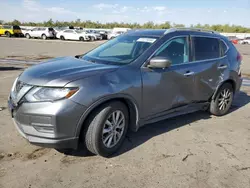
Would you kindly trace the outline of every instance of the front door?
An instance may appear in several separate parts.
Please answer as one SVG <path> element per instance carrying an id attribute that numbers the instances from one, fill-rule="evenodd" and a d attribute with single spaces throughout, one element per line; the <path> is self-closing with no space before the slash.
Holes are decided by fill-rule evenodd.
<path id="1" fill-rule="evenodd" d="M 194 73 L 189 63 L 189 53 L 190 45 L 188 36 L 184 36 L 175 38 L 168 41 L 164 44 L 157 50 L 153 56 L 167 57 L 172 63 L 171 67 L 164 69 L 155 69 L 144 67 L 141 70 L 142 74 L 143 88 L 143 110 L 144 108 L 143 117 L 149 117 L 154 116 L 162 113 L 164 114 L 167 110 L 191 103 L 193 99 Z"/>

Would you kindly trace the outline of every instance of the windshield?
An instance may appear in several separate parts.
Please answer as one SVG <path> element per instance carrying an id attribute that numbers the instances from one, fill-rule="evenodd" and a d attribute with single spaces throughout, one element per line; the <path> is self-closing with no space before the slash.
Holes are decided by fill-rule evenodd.
<path id="1" fill-rule="evenodd" d="M 157 37 L 137 36 L 132 36 L 124 35 L 111 40 L 107 42 L 86 54 L 82 57 L 84 60 L 101 63 L 108 63 L 123 64 L 127 64 L 133 61 L 137 58 L 146 50 L 156 41 Z"/>

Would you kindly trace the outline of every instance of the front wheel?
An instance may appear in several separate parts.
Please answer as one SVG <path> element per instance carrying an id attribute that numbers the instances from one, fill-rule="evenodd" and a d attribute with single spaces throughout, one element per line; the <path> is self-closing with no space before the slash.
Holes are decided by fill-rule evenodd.
<path id="1" fill-rule="evenodd" d="M 233 100 L 234 93 L 232 85 L 230 83 L 226 83 L 222 85 L 218 91 L 215 97 L 211 102 L 210 107 L 210 113 L 217 116 L 222 116 L 228 113 L 229 110 L 232 104 Z"/>
<path id="2" fill-rule="evenodd" d="M 95 40 L 96 39 L 92 36 L 90 36 L 90 40 L 91 42 Z"/>
<path id="3" fill-rule="evenodd" d="M 85 130 L 85 134 L 86 135 L 82 134 L 84 140 L 87 148 L 90 152 L 106 157 L 114 153 L 119 149 L 123 142 L 125 138 L 126 132 L 127 134 L 129 116 L 127 107 L 123 103 L 116 101 L 118 102 L 113 102 L 107 103 L 101 107 L 96 110 L 90 117 L 87 122 L 87 126 Z"/>
<path id="4" fill-rule="evenodd" d="M 30 39 L 32 37 L 28 34 L 27 34 L 24 36 L 28 39 Z"/>

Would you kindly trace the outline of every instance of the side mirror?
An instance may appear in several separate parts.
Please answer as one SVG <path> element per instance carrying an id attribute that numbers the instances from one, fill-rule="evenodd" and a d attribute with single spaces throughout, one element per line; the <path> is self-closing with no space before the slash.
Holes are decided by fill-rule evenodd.
<path id="1" fill-rule="evenodd" d="M 153 57 L 152 60 L 151 58 L 147 67 L 152 68 L 160 68 L 164 69 L 162 68 L 167 68 L 171 66 L 171 61 L 168 59 L 164 57 Z"/>

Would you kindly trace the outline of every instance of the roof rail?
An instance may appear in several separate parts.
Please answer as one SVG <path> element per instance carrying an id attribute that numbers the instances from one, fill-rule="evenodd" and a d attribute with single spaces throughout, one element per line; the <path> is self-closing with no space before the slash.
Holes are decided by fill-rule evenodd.
<path id="1" fill-rule="evenodd" d="M 205 32 L 219 34 L 218 32 L 211 30 L 204 29 L 200 28 L 184 28 L 178 27 L 180 28 L 176 27 L 178 28 L 171 28 L 166 31 L 171 32 L 183 30 L 194 31 Z"/>

